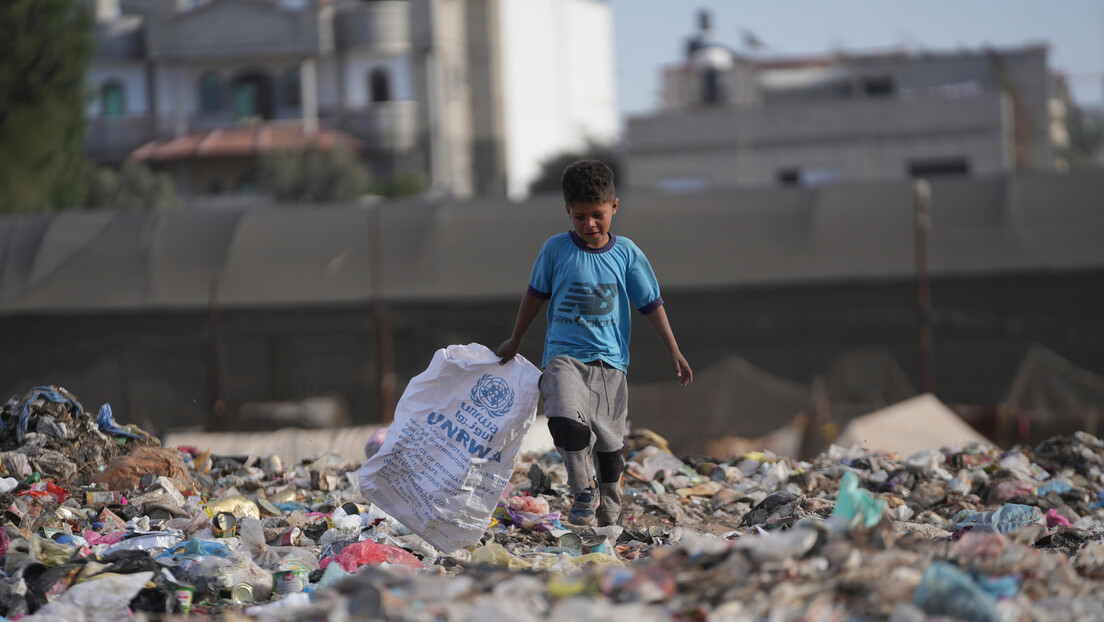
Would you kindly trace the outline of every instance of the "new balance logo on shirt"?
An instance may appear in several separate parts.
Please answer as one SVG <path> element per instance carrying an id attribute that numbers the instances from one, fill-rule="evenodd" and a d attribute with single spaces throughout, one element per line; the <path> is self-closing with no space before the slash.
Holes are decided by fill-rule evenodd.
<path id="1" fill-rule="evenodd" d="M 594 316 L 610 314 L 614 309 L 617 295 L 616 283 L 600 283 L 594 286 L 581 282 L 573 282 L 556 311 L 562 313 L 575 313 Z"/>

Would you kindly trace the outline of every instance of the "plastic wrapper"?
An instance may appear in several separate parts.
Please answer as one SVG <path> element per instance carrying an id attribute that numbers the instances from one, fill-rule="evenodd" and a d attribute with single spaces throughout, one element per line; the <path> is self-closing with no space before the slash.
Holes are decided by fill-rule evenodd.
<path id="1" fill-rule="evenodd" d="M 564 528 L 560 521 L 560 513 L 539 514 L 528 512 L 500 503 L 491 515 L 500 522 L 511 523 L 532 531 L 550 531 Z"/>
<path id="2" fill-rule="evenodd" d="M 976 512 L 962 511 L 965 513 L 959 519 L 955 529 L 959 530 L 977 528 L 985 528 L 999 533 L 1006 534 L 1031 525 L 1046 525 L 1045 518 L 1038 508 L 1028 505 L 1008 503 L 995 510 L 983 512 Z"/>
<path id="3" fill-rule="evenodd" d="M 650 482 L 662 473 L 666 478 L 687 468 L 686 464 L 668 452 L 653 444 L 638 451 L 625 465 L 625 469 L 636 478 L 645 482 Z"/>
<path id="4" fill-rule="evenodd" d="M 377 565 L 385 562 L 414 569 L 420 569 L 424 565 L 414 555 L 401 548 L 384 544 L 378 544 L 371 540 L 365 540 L 347 546 L 331 559 L 340 564 L 346 571 L 351 572 L 366 564 Z"/>
<path id="5" fill-rule="evenodd" d="M 154 572 L 139 572 L 132 574 L 105 574 L 98 578 L 75 585 L 38 610 L 31 619 L 54 620 L 79 620 L 85 622 L 114 622 L 131 618 L 128 606 L 130 602 L 153 576 Z"/>
<path id="6" fill-rule="evenodd" d="M 843 475 L 835 506 L 830 518 L 837 523 L 847 526 L 861 525 L 868 528 L 872 527 L 878 523 L 886 508 L 886 502 L 876 498 L 868 491 L 859 488 L 857 477 L 852 471 L 846 471 Z"/>
<path id="7" fill-rule="evenodd" d="M 209 517 L 213 517 L 220 512 L 228 512 L 239 518 L 249 517 L 256 519 L 260 519 L 260 510 L 255 502 L 241 495 L 234 495 L 210 501 L 205 505 L 204 509 Z"/>
<path id="8" fill-rule="evenodd" d="M 79 550 L 79 547 L 68 545 L 60 544 L 51 540 L 35 535 L 29 541 L 30 552 L 37 561 L 49 567 L 57 566 L 71 560 Z"/>
<path id="9" fill-rule="evenodd" d="M 0 474 L 8 475 L 20 481 L 30 476 L 33 472 L 29 458 L 26 454 L 15 452 L 0 452 Z"/>
<path id="10" fill-rule="evenodd" d="M 253 559 L 248 551 L 239 549 L 224 557 L 209 556 L 201 558 L 189 571 L 190 578 L 196 582 L 197 590 L 216 595 L 238 583 L 245 582 L 253 586 L 256 600 L 266 600 L 272 596 L 272 573 L 259 566 Z"/>
<path id="11" fill-rule="evenodd" d="M 243 518 L 239 524 L 239 531 L 243 547 L 250 553 L 252 558 L 260 567 L 270 570 L 275 570 L 283 561 L 291 560 L 300 564 L 310 571 L 317 570 L 319 566 L 317 558 L 307 550 L 296 546 L 270 546 L 265 542 L 263 525 L 259 520 L 250 518 Z"/>
<path id="12" fill-rule="evenodd" d="M 912 603 L 930 615 L 943 615 L 973 622 L 1002 622 L 1003 618 L 996 608 L 993 597 L 980 587 L 967 575 L 952 565 L 944 562 L 934 562 L 925 572 L 913 595 Z"/>

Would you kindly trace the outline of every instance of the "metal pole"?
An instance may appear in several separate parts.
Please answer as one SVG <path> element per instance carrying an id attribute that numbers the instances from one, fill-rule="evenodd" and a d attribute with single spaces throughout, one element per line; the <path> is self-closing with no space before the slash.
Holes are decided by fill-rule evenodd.
<path id="1" fill-rule="evenodd" d="M 926 393 L 935 393 L 934 348 L 934 337 L 931 323 L 932 309 L 932 300 L 929 273 L 929 236 L 931 225 L 930 211 L 931 191 L 929 182 L 924 179 L 917 179 L 913 185 L 915 190 L 917 302 L 920 319 L 919 342 L 922 390 Z"/>
<path id="2" fill-rule="evenodd" d="M 380 206 L 370 207 L 369 225 L 370 289 L 373 306 L 373 321 L 375 328 L 378 382 L 378 404 L 380 420 L 386 424 L 394 420 L 395 394 L 397 381 L 394 366 L 394 356 L 393 335 L 390 312 L 383 303 L 383 286 L 382 245 Z"/>
<path id="3" fill-rule="evenodd" d="M 226 406 L 220 397 L 219 384 L 219 376 L 217 348 L 218 312 L 217 292 L 218 288 L 218 281 L 216 277 L 209 280 L 208 320 L 205 338 L 205 346 L 207 374 L 207 382 L 210 402 L 209 429 L 216 431 L 225 429 L 225 418 Z"/>

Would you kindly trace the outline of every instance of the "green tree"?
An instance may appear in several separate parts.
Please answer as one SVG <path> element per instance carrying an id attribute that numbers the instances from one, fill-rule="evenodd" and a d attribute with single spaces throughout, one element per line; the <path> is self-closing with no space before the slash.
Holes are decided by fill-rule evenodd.
<path id="1" fill-rule="evenodd" d="M 1067 118 L 1067 129 L 1070 141 L 1063 154 L 1072 166 L 1091 165 L 1096 163 L 1104 143 L 1104 131 L 1099 114 L 1093 115 L 1075 105 L 1070 108 Z"/>
<path id="2" fill-rule="evenodd" d="M 127 161 L 118 171 L 105 167 L 101 168 L 89 167 L 86 173 L 85 184 L 86 190 L 84 207 L 128 210 L 158 210 L 176 207 L 178 200 L 174 182 L 168 173 L 154 171 L 148 166 L 140 163 Z"/>
<path id="3" fill-rule="evenodd" d="M 345 150 L 321 151 L 313 149 L 304 152 L 278 152 L 267 154 L 261 158 L 259 169 L 259 186 L 261 191 L 282 202 L 294 202 L 311 203 L 348 201 L 358 199 L 368 189 L 369 177 L 366 169 L 353 153 Z"/>
<path id="4" fill-rule="evenodd" d="M 0 212 L 40 211 L 80 204 L 83 198 L 83 166 L 82 142 L 85 125 L 84 79 L 93 48 L 92 21 L 86 5 L 78 0 L 1 0 L 0 5 Z"/>
<path id="5" fill-rule="evenodd" d="M 562 174 L 565 168 L 574 161 L 582 159 L 589 159 L 600 160 L 609 166 L 613 171 L 619 186 L 622 181 L 619 176 L 620 171 L 619 158 L 613 148 L 593 141 L 588 141 L 585 147 L 579 150 L 561 152 L 542 161 L 539 175 L 530 185 L 529 191 L 534 194 L 543 193 L 558 193 L 562 190 L 560 183 Z"/>

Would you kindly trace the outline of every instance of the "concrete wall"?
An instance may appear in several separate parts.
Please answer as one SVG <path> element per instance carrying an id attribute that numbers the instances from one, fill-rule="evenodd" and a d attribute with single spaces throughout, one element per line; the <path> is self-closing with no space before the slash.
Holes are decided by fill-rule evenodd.
<path id="1" fill-rule="evenodd" d="M 529 185 L 539 172 L 541 161 L 560 152 L 581 147 L 588 138 L 607 143 L 615 140 L 619 132 L 616 105 L 611 9 L 607 3 L 594 0 L 501 0 L 501 32 L 506 132 L 507 192 L 513 199 L 527 195 Z"/>
<path id="2" fill-rule="evenodd" d="M 626 181 L 635 188 L 668 188 L 675 181 L 696 180 L 700 187 L 723 187 L 741 184 L 775 184 L 782 169 L 820 172 L 841 180 L 887 180 L 908 178 L 909 162 L 961 158 L 968 161 L 971 175 L 988 175 L 1005 169 L 1006 151 L 1002 129 L 1004 99 L 999 93 L 989 92 L 966 98 L 949 99 L 938 95 L 927 95 L 908 100 L 896 99 L 849 101 L 794 102 L 764 106 L 722 107 L 629 119 Z"/>

